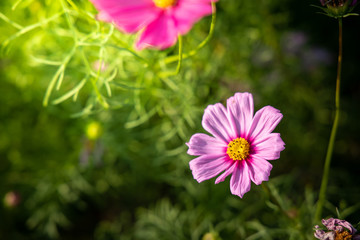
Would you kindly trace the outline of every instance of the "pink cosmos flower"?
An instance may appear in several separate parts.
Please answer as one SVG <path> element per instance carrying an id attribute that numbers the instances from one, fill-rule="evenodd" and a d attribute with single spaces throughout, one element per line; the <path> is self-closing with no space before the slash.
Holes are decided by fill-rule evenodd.
<path id="1" fill-rule="evenodd" d="M 322 230 L 317 224 L 315 227 L 315 231 L 314 235 L 317 239 L 324 240 L 335 240 L 342 239 L 346 240 L 350 239 L 355 240 L 360 240 L 360 235 L 356 234 L 354 234 L 358 231 L 348 222 L 347 221 L 333 218 L 328 218 L 330 219 L 323 219 L 322 221 L 323 225 L 328 229 L 326 231 Z"/>
<path id="2" fill-rule="evenodd" d="M 199 182 L 210 179 L 222 173 L 216 180 L 215 184 L 223 181 L 228 175 L 232 174 L 230 182 L 230 189 L 232 194 L 240 196 L 242 198 L 244 194 L 250 190 L 251 185 L 251 181 L 258 185 L 268 180 L 272 166 L 267 160 L 274 160 L 280 158 L 280 152 L 285 149 L 284 144 L 279 133 L 271 133 L 283 117 L 280 111 L 270 106 L 265 106 L 253 115 L 253 96 L 249 93 L 237 93 L 227 100 L 227 109 L 221 104 L 209 105 L 205 110 L 202 121 L 203 128 L 214 136 L 201 133 L 194 134 L 187 145 L 189 148 L 187 153 L 198 157 L 189 162 L 194 178 Z"/>
<path id="3" fill-rule="evenodd" d="M 184 35 L 190 30 L 193 24 L 203 17 L 212 13 L 211 2 L 217 0 L 90 0 L 99 11 L 98 19 L 103 21 L 112 22 L 121 30 L 127 33 L 133 33 L 142 31 L 138 38 L 135 46 L 138 50 L 149 47 L 153 47 L 163 49 L 170 47 L 176 43 L 178 35 Z"/>

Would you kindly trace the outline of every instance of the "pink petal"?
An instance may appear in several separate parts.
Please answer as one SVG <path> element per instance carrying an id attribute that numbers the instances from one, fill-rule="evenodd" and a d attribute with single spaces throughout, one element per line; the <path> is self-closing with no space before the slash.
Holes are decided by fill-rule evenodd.
<path id="1" fill-rule="evenodd" d="M 148 25 L 142 33 L 137 41 L 136 46 L 138 50 L 149 47 L 154 47 L 162 50 L 171 46 L 175 44 L 177 40 L 178 34 L 173 17 L 166 12 L 164 10 L 155 20 Z"/>
<path id="2" fill-rule="evenodd" d="M 152 0 L 130 0 L 132 1 L 126 0 L 90 0 L 96 7 L 103 8 L 112 9 L 110 8 L 119 6 L 124 7 L 130 7 L 142 5 L 146 5 L 145 4 L 153 6 L 154 5 Z"/>
<path id="3" fill-rule="evenodd" d="M 217 184 L 225 180 L 225 179 L 228 175 L 232 174 L 234 170 L 237 166 L 236 161 L 233 161 L 232 165 L 223 173 L 216 179 L 215 184 Z"/>
<path id="4" fill-rule="evenodd" d="M 174 17 L 176 25 L 178 30 L 180 34 L 185 34 L 190 30 L 194 23 L 195 23 L 203 17 L 212 13 L 211 0 L 193 1 L 195 0 L 179 0 L 177 5 L 171 9 L 169 10 L 173 13 L 171 13 Z"/>
<path id="5" fill-rule="evenodd" d="M 251 157 L 251 158 L 247 160 L 247 162 L 249 166 L 249 171 L 251 180 L 257 185 L 261 184 L 263 181 L 267 181 L 269 180 L 270 172 L 273 166 L 267 161 L 262 158 L 254 156 Z"/>
<path id="6" fill-rule="evenodd" d="M 223 105 L 219 103 L 218 103 L 214 105 L 210 105 L 205 109 L 202 121 L 202 124 L 203 128 L 217 138 L 221 139 L 222 140 L 227 144 L 236 137 L 236 134 L 232 132 L 232 128 L 227 115 L 227 111 Z"/>
<path id="7" fill-rule="evenodd" d="M 190 140 L 187 144 L 189 148 L 187 152 L 190 155 L 198 156 L 201 155 L 222 156 L 226 156 L 227 145 L 222 141 L 210 136 L 201 133 L 197 133 L 192 136 Z"/>
<path id="8" fill-rule="evenodd" d="M 248 133 L 250 141 L 254 141 L 258 138 L 262 138 L 266 137 L 267 134 L 271 133 L 278 124 L 282 118 L 283 116 L 278 109 L 276 109 L 270 106 L 266 106 L 261 109 L 257 111 L 253 119 L 252 124 Z"/>
<path id="9" fill-rule="evenodd" d="M 244 194 L 250 190 L 251 186 L 251 182 L 249 173 L 249 169 L 247 165 L 246 161 L 236 161 L 237 166 L 234 171 L 231 178 L 230 183 L 230 189 L 232 194 L 237 195 L 241 198 L 242 198 Z"/>
<path id="10" fill-rule="evenodd" d="M 315 231 L 314 236 L 318 239 L 322 239 L 325 234 L 325 231 L 321 230 L 317 224 L 315 227 Z"/>
<path id="11" fill-rule="evenodd" d="M 143 28 L 156 18 L 162 10 L 154 6 L 152 0 L 101 0 L 91 0 L 92 2 L 99 11 L 100 16 L 98 16 L 100 20 L 104 20 L 108 22 L 114 22 L 118 28 L 125 32 L 130 33 L 136 32 Z"/>
<path id="12" fill-rule="evenodd" d="M 241 137 L 245 138 L 248 136 L 245 136 L 247 132 L 250 127 L 252 121 L 254 105 L 253 104 L 253 96 L 249 93 L 237 93 L 232 97 L 227 100 L 227 107 L 229 118 L 233 132 L 237 133 L 236 137 Z"/>
<path id="13" fill-rule="evenodd" d="M 333 218 L 328 218 L 330 219 L 322 219 L 322 221 L 323 225 L 327 227 L 328 230 L 337 231 L 343 231 L 343 227 L 347 228 L 352 236 L 357 230 L 348 222 L 347 221 Z"/>
<path id="14" fill-rule="evenodd" d="M 201 156 L 196 158 L 192 160 L 189 164 L 192 171 L 193 176 L 199 183 L 205 180 L 207 180 L 216 176 L 226 169 L 231 165 L 233 161 L 229 160 L 227 156 L 218 157 L 203 155 Z"/>
<path id="15" fill-rule="evenodd" d="M 286 148 L 284 146 L 285 144 L 281 138 L 279 133 L 271 133 L 266 136 L 264 139 L 256 138 L 252 144 L 254 153 L 251 155 L 266 159 L 267 160 L 274 160 L 280 158 L 280 152 Z"/>

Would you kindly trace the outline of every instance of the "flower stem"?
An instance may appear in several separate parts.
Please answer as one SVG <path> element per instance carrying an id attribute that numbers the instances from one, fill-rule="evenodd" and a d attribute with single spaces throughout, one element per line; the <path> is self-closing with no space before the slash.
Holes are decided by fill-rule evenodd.
<path id="1" fill-rule="evenodd" d="M 216 3 L 214 2 L 212 2 L 212 19 L 208 36 L 193 50 L 187 53 L 184 53 L 182 56 L 183 59 L 185 59 L 195 55 L 196 53 L 208 43 L 212 36 L 214 32 L 216 19 Z M 171 56 L 166 58 L 165 57 L 164 63 L 167 64 L 178 61 L 179 57 L 180 56 Z"/>
<path id="2" fill-rule="evenodd" d="M 182 64 L 183 48 L 182 36 L 179 33 L 178 39 L 179 47 L 178 64 L 176 70 L 175 75 L 179 74 Z"/>
<path id="3" fill-rule="evenodd" d="M 328 182 L 330 166 L 334 145 L 339 120 L 340 112 L 340 82 L 341 78 L 342 58 L 342 18 L 338 18 L 339 26 L 339 53 L 338 58 L 337 75 L 336 82 L 335 105 L 335 116 L 331 133 L 324 166 L 324 170 L 320 190 L 319 199 L 317 205 L 315 216 L 315 220 L 316 222 L 320 220 L 322 213 L 323 206 L 326 198 L 326 190 Z"/>

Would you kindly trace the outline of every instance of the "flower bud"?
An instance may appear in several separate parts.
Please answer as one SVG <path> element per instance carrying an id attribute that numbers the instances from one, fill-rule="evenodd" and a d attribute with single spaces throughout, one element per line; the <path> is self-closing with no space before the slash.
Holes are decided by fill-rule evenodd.
<path id="1" fill-rule="evenodd" d="M 346 5 L 344 4 L 349 4 L 350 6 L 354 6 L 357 2 L 357 0 L 320 0 L 320 1 L 323 6 L 328 5 L 335 7 L 342 6 Z"/>
<path id="2" fill-rule="evenodd" d="M 335 18 L 346 17 L 350 15 L 359 15 L 351 12 L 354 8 L 357 3 L 357 0 L 319 0 L 322 5 L 322 6 L 326 6 L 326 8 L 320 8 L 325 11 L 326 15 L 330 16 Z"/>

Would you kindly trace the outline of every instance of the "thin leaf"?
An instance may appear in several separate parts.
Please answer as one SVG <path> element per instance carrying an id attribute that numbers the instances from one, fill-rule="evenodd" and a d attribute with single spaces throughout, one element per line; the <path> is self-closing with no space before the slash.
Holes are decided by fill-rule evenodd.
<path id="1" fill-rule="evenodd" d="M 31 56 L 31 57 L 35 62 L 46 65 L 57 66 L 61 65 L 63 63 L 60 61 L 55 61 L 44 59 L 38 58 L 32 55 Z"/>
<path id="2" fill-rule="evenodd" d="M 108 82 L 104 82 L 105 87 L 107 91 L 109 97 L 113 96 L 112 95 L 111 89 L 109 83 Z"/>
<path id="3" fill-rule="evenodd" d="M 125 124 L 125 128 L 133 128 L 138 126 L 144 123 L 149 119 L 157 112 L 157 108 L 155 106 L 152 110 L 147 113 L 142 115 L 139 119 L 132 121 L 128 122 Z"/>
<path id="4" fill-rule="evenodd" d="M 89 115 L 92 114 L 92 110 L 94 106 L 93 104 L 90 104 L 81 111 L 77 113 L 71 115 L 72 118 L 76 118 Z"/>
<path id="5" fill-rule="evenodd" d="M 64 71 L 61 72 L 57 82 L 56 90 L 59 90 L 61 86 L 62 82 L 64 78 L 65 69 L 64 67 Z"/>
<path id="6" fill-rule="evenodd" d="M 47 23 L 52 21 L 60 17 L 63 13 L 63 12 L 59 13 L 58 13 L 49 18 L 35 24 L 30 25 L 26 27 L 20 29 L 20 31 L 19 31 L 10 37 L 8 38 L 2 43 L 4 49 L 12 40 L 13 40 L 18 37 L 27 33 L 34 29 L 42 26 Z"/>
<path id="7" fill-rule="evenodd" d="M 65 67 L 65 66 L 63 63 L 58 69 L 54 75 L 48 86 L 47 90 L 46 90 L 43 102 L 43 106 L 47 107 L 49 99 L 53 89 L 56 83 L 59 78 L 60 74 L 64 71 Z"/>
<path id="8" fill-rule="evenodd" d="M 78 93 L 82 88 L 85 84 L 87 80 L 87 78 L 84 78 L 82 81 L 71 90 L 62 96 L 52 101 L 52 104 L 56 105 L 66 100 L 72 96 L 75 95 L 79 94 Z"/>
<path id="9" fill-rule="evenodd" d="M 115 86 L 118 87 L 129 90 L 140 90 L 145 88 L 142 87 L 136 87 L 127 85 L 123 83 L 119 82 L 112 81 L 111 83 L 110 81 L 110 84 Z"/>
<path id="10" fill-rule="evenodd" d="M 2 19 L 9 24 L 16 28 L 20 30 L 21 29 L 24 27 L 19 24 L 9 19 L 7 16 L 0 12 L 0 18 Z"/>

